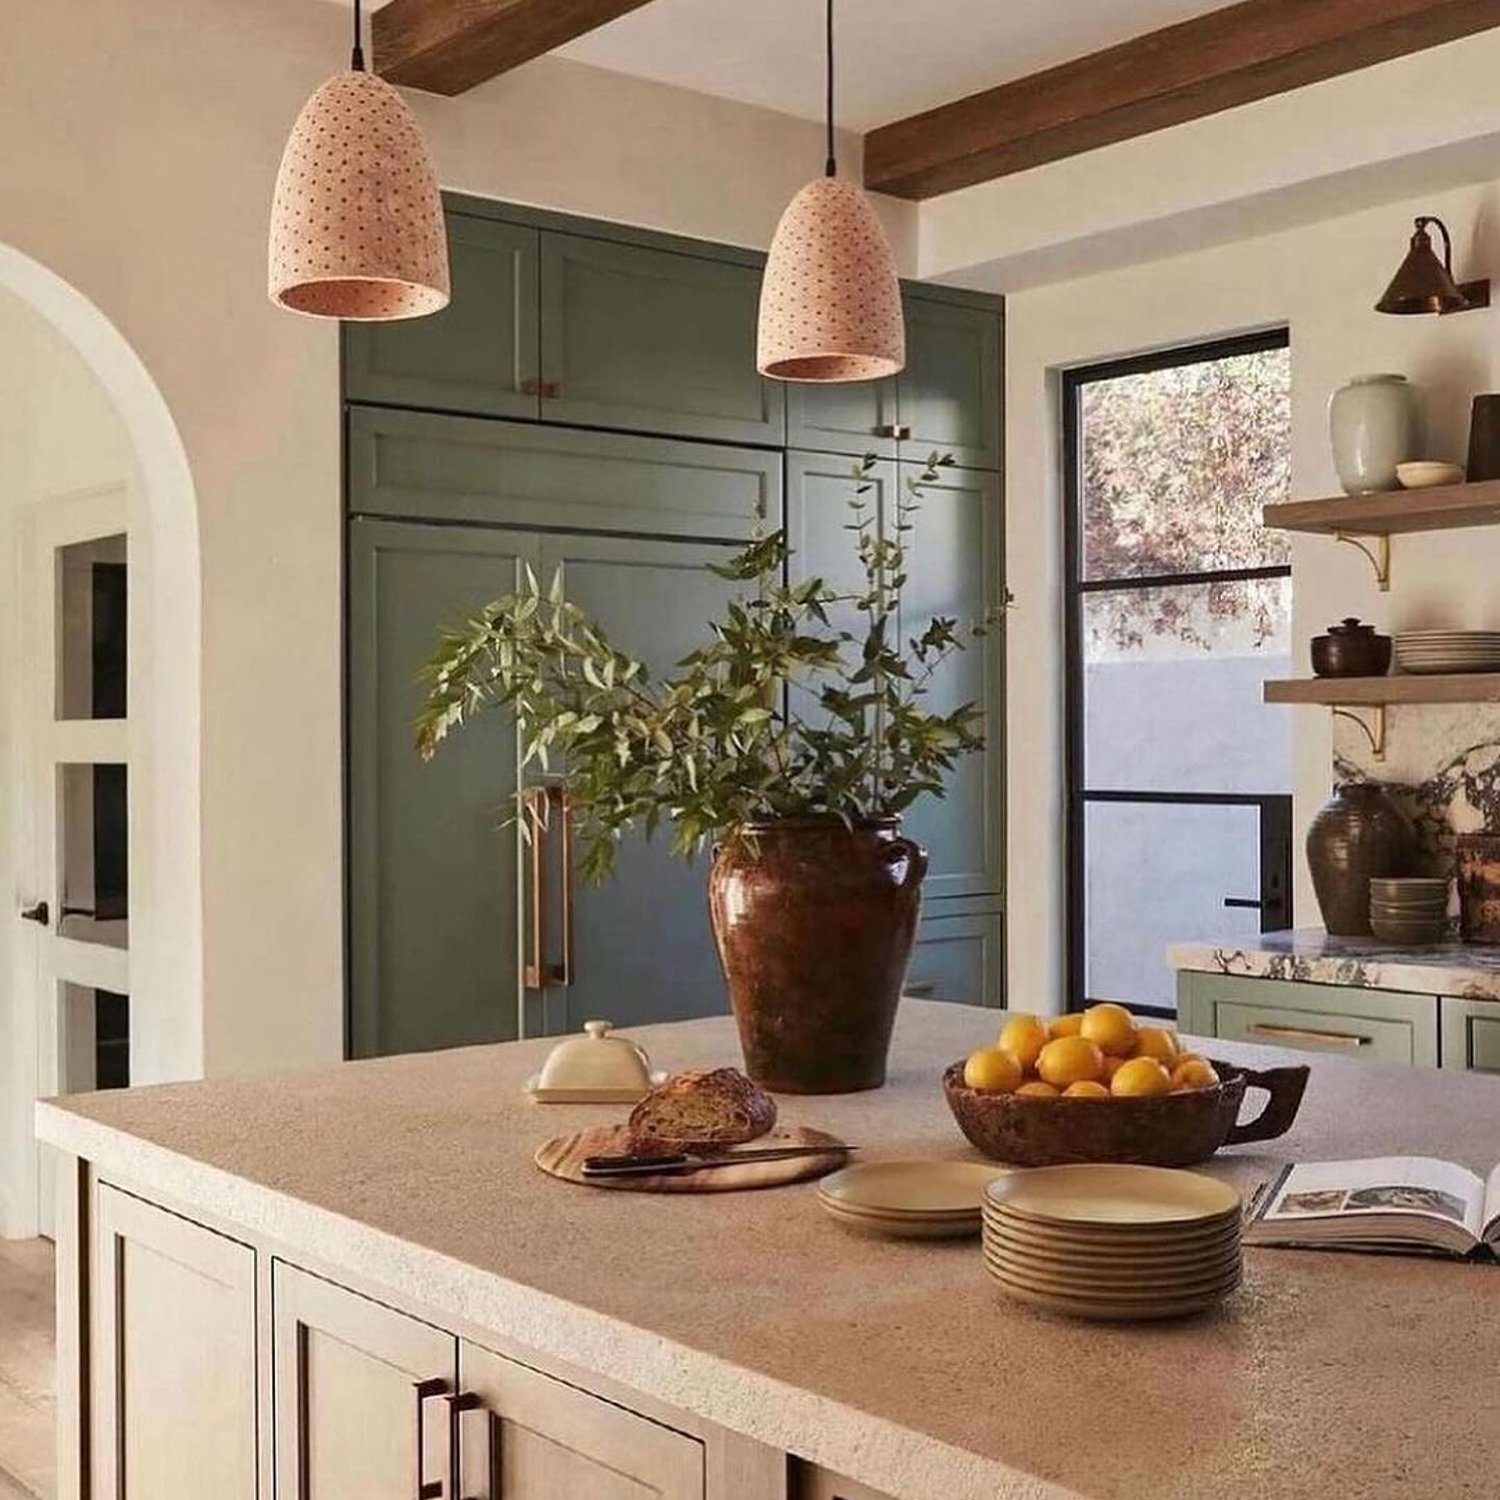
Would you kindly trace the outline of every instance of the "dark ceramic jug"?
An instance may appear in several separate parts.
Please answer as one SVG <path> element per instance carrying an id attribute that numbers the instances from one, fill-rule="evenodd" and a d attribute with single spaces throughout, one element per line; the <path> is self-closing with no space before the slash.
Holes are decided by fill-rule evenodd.
<path id="1" fill-rule="evenodd" d="M 927 856 L 917 844 L 901 836 L 896 818 L 847 827 L 835 820 L 791 819 L 749 826 L 717 848 L 709 882 L 711 920 L 750 1077 L 774 1092 L 814 1094 L 844 1093 L 879 1087 L 884 1081 L 891 1033 L 918 921 Z"/>
<path id="2" fill-rule="evenodd" d="M 1416 855 L 1415 837 L 1409 821 L 1379 785 L 1371 783 L 1346 783 L 1336 787 L 1333 799 L 1315 815 L 1307 836 L 1307 856 L 1314 887 L 1327 932 L 1336 936 L 1370 936 L 1370 880 L 1375 877 L 1410 874 Z"/>

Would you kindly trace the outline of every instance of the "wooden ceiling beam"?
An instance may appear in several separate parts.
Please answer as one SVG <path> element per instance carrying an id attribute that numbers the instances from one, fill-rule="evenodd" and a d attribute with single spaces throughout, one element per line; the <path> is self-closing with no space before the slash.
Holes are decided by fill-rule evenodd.
<path id="1" fill-rule="evenodd" d="M 1500 0 L 1244 0 L 1098 52 L 878 128 L 865 138 L 865 183 L 868 188 L 908 199 L 924 199 L 1192 120 L 1500 25 Z M 1392 97 L 1391 110 L 1421 109 L 1421 101 Z"/>
<path id="2" fill-rule="evenodd" d="M 648 0 L 393 0 L 372 15 L 372 33 L 375 71 L 387 81 L 443 95 L 457 95 L 523 63 L 544 54 L 643 5 Z"/>

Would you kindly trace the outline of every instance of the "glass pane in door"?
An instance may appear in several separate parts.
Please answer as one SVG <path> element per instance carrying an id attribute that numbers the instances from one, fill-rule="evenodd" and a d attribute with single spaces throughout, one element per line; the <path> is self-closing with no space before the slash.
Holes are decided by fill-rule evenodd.
<path id="1" fill-rule="evenodd" d="M 127 582 L 126 537 L 121 534 L 77 542 L 56 549 L 56 716 L 62 720 L 126 718 L 127 620 Z"/>
<path id="2" fill-rule="evenodd" d="M 123 764 L 70 763 L 58 767 L 58 887 L 61 899 L 57 931 L 61 937 L 122 949 L 128 946 L 129 896 L 128 849 L 128 775 Z"/>
<path id="3" fill-rule="evenodd" d="M 1255 900 L 1260 891 L 1259 810 L 1255 805 L 1205 805 L 1093 801 L 1084 813 L 1087 850 L 1084 950 L 1085 989 L 1088 1002 L 1111 1000 L 1133 1006 L 1175 1007 L 1175 976 L 1165 960 L 1168 944 L 1209 934 L 1232 943 L 1236 937 L 1248 940 L 1261 928 L 1258 910 L 1224 906 L 1225 898 Z"/>

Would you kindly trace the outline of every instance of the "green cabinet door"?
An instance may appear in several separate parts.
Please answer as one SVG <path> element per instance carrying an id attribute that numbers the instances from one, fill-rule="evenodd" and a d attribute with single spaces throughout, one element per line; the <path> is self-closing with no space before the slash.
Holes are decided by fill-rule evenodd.
<path id="1" fill-rule="evenodd" d="M 897 455 L 897 380 L 893 379 L 833 384 L 788 383 L 786 387 L 788 447 L 798 450 L 893 458 Z"/>
<path id="2" fill-rule="evenodd" d="M 345 323 L 343 330 L 345 396 L 349 400 L 498 416 L 536 418 L 539 414 L 538 230 L 450 211 L 447 217 L 453 294 L 449 308 L 431 317 L 388 323 Z"/>
<path id="3" fill-rule="evenodd" d="M 779 454 L 758 450 L 426 413 L 355 407 L 349 412 L 347 456 L 349 509 L 356 514 L 443 521 L 739 539 L 748 536 L 759 521 L 775 527 L 781 515 L 782 466 Z"/>
<path id="4" fill-rule="evenodd" d="M 968 468 L 998 470 L 1001 466 L 1002 396 L 1001 312 L 992 300 L 940 288 L 907 286 L 904 290 L 907 331 L 907 365 L 899 377 L 899 419 L 902 435 L 900 457 L 924 462 L 930 453 L 951 454 L 955 463 Z"/>
<path id="5" fill-rule="evenodd" d="M 350 1052 L 362 1056 L 512 1039 L 517 1035 L 520 993 L 518 933 L 518 835 L 506 826 L 516 782 L 517 743 L 514 727 L 497 715 L 483 717 L 443 746 L 435 760 L 424 764 L 413 747 L 413 723 L 422 697 L 416 674 L 433 651 L 440 628 L 516 585 L 518 563 L 535 559 L 535 545 L 524 536 L 489 530 L 356 520 L 350 525 L 348 767 Z"/>
<path id="6" fill-rule="evenodd" d="M 998 910 L 965 910 L 965 903 L 941 902 L 925 907 L 909 968 L 905 993 L 912 997 L 999 1008 L 1004 1008 L 1004 915 Z"/>
<path id="7" fill-rule="evenodd" d="M 780 446 L 786 437 L 783 389 L 756 373 L 755 356 L 760 270 L 753 264 L 545 231 L 541 239 L 542 416 L 548 421 L 700 438 L 712 441 Z"/>
<path id="8" fill-rule="evenodd" d="M 1004 813 L 1004 621 L 998 618 L 983 638 L 947 658 L 933 674 L 924 706 L 934 712 L 949 712 L 970 701 L 983 711 L 986 750 L 962 759 L 950 773 L 944 798 L 924 797 L 912 805 L 905 818 L 906 831 L 929 851 L 931 866 L 925 889 L 927 900 L 1003 893 Z M 902 595 L 902 637 L 920 636 L 935 615 L 956 618 L 962 627 L 982 620 L 1001 605 L 1003 594 L 1003 517 L 1000 481 L 997 474 L 949 468 L 940 470 L 936 481 L 918 486 L 922 465 L 899 464 L 899 491 L 913 529 L 906 534 L 908 580 Z"/>
<path id="9" fill-rule="evenodd" d="M 1445 1068 L 1500 1074 L 1500 1004 L 1492 1000 L 1475 1000 L 1445 995 L 1441 1000 L 1441 1065 Z"/>
<path id="10" fill-rule="evenodd" d="M 670 829 L 650 840 L 636 833 L 621 840 L 613 877 L 603 885 L 573 891 L 571 984 L 527 992 L 526 1033 L 576 1031 L 588 1019 L 605 1018 L 622 1027 L 715 1014 L 727 1010 L 727 995 L 711 935 L 707 905 L 708 853 L 689 863 L 669 853 Z M 585 610 L 619 648 L 643 659 L 654 673 L 669 672 L 681 657 L 707 640 L 707 621 L 720 616 L 738 587 L 708 572 L 707 563 L 724 560 L 727 548 L 693 543 L 580 536 L 540 537 L 539 570 L 545 579 L 560 571 L 568 598 Z M 548 962 L 557 963 L 568 923 L 550 918 Z"/>

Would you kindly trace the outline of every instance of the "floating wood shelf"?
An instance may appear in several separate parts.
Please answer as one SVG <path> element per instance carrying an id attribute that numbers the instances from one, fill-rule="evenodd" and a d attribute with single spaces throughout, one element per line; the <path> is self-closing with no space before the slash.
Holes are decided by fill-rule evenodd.
<path id="1" fill-rule="evenodd" d="M 1492 673 L 1457 674 L 1268 680 L 1262 685 L 1265 703 L 1314 704 L 1329 706 L 1370 706 L 1500 701 L 1500 674 Z"/>
<path id="2" fill-rule="evenodd" d="M 1290 502 L 1263 507 L 1264 525 L 1277 529 L 1334 536 L 1344 533 L 1371 536 L 1388 536 L 1430 531 L 1459 529 L 1500 524 L 1500 480 L 1477 483 Z"/>

